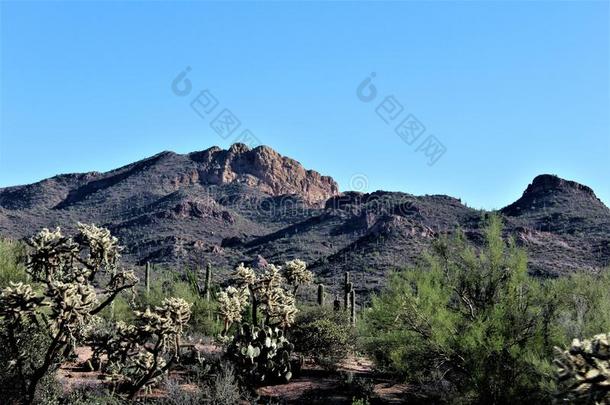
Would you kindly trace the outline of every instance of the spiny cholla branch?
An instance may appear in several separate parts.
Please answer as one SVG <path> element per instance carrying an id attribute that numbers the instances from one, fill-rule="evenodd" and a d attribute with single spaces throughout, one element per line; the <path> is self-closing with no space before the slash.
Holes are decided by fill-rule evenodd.
<path id="1" fill-rule="evenodd" d="M 559 388 L 558 394 L 563 401 L 573 403 L 610 404 L 610 333 L 597 335 L 590 339 L 581 340 L 574 339 L 570 348 L 565 350 L 555 347 L 556 356 L 554 361 Z"/>
<path id="2" fill-rule="evenodd" d="M 191 305 L 182 299 L 176 298 L 166 298 L 159 307 L 135 312 L 136 320 L 133 324 L 117 322 L 112 331 L 90 336 L 90 343 L 94 350 L 95 362 L 100 363 L 103 354 L 107 356 L 106 370 L 113 381 L 129 387 L 130 397 L 134 396 L 141 388 L 150 386 L 158 381 L 179 356 L 179 338 L 182 334 L 191 316 Z"/>
<path id="3" fill-rule="evenodd" d="M 119 267 L 118 262 L 122 248 L 118 244 L 117 238 L 113 237 L 108 229 L 78 223 L 78 232 L 72 237 L 64 236 L 59 228 L 53 231 L 45 228 L 28 241 L 31 248 L 26 270 L 34 284 L 12 284 L 3 290 L 0 296 L 0 315 L 3 329 L 11 331 L 7 335 L 11 345 L 18 348 L 19 342 L 15 333 L 24 328 L 24 324 L 37 325 L 44 325 L 43 332 L 49 335 L 50 341 L 40 365 L 35 365 L 26 370 L 23 359 L 28 355 L 20 350 L 14 366 L 21 368 L 16 372 L 24 379 L 23 403 L 31 403 L 38 383 L 54 364 L 58 363 L 82 338 L 82 332 L 92 320 L 92 316 L 100 311 L 114 299 L 119 292 L 135 286 L 138 280 L 133 272 Z M 96 291 L 99 286 L 95 277 L 100 274 L 105 275 L 104 279 L 108 280 L 102 291 L 101 303 Z"/>

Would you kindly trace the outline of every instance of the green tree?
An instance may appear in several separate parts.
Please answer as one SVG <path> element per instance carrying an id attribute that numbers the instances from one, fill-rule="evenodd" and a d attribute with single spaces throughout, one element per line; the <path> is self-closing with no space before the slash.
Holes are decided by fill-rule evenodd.
<path id="1" fill-rule="evenodd" d="M 418 268 L 401 271 L 392 275 L 385 291 L 372 299 L 372 307 L 365 316 L 365 345 L 381 366 L 403 375 L 409 380 L 429 384 L 441 381 L 448 383 L 452 402 L 479 403 L 500 403 L 548 400 L 547 386 L 543 386 L 552 372 L 549 360 L 552 347 L 544 344 L 544 304 L 543 290 L 538 282 L 528 277 L 526 254 L 511 240 L 503 241 L 501 220 L 495 216 L 490 216 L 485 229 L 485 246 L 479 250 L 468 244 L 461 233 L 451 240 L 444 238 L 436 242 L 431 253 L 426 256 L 425 264 Z"/>

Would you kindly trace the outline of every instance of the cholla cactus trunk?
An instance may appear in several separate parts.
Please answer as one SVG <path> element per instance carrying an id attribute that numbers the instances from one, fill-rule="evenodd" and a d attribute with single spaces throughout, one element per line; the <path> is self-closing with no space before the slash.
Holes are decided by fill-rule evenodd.
<path id="1" fill-rule="evenodd" d="M 335 311 L 339 311 L 341 308 L 341 303 L 337 295 L 335 295 L 335 298 L 333 304 L 333 308 Z"/>
<path id="2" fill-rule="evenodd" d="M 323 306 L 325 303 L 325 287 L 322 283 L 318 284 L 317 301 L 317 302 L 319 306 Z"/>
<path id="3" fill-rule="evenodd" d="M 211 278 L 212 272 L 211 266 L 212 265 L 208 263 L 205 274 L 204 294 L 205 296 L 206 302 L 209 302 L 210 300 Z"/>
<path id="4" fill-rule="evenodd" d="M 176 334 L 175 339 L 175 352 L 176 360 L 179 361 L 181 354 L 181 344 L 180 335 L 178 334 Z"/>
<path id="5" fill-rule="evenodd" d="M 350 292 L 350 322 L 352 326 L 356 326 L 356 294 L 353 288 Z"/>
<path id="6" fill-rule="evenodd" d="M 249 286 L 248 289 L 250 297 L 251 309 L 251 316 L 252 324 L 254 325 L 258 325 L 258 304 L 257 297 L 254 290 L 253 286 Z"/>

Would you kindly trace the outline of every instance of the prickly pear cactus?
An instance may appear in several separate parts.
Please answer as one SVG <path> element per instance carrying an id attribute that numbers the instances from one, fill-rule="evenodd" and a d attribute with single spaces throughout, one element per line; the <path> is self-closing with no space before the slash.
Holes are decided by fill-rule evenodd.
<path id="1" fill-rule="evenodd" d="M 284 331 L 294 323 L 297 311 L 295 294 L 299 285 L 312 283 L 313 275 L 306 268 L 306 263 L 298 259 L 285 263 L 284 269 L 271 264 L 265 267 L 264 272 L 258 274 L 252 269 L 241 264 L 235 269 L 233 286 L 227 288 L 218 295 L 219 311 L 225 322 L 224 333 L 219 338 L 227 347 L 227 355 L 235 364 L 249 383 L 259 384 L 275 382 L 288 382 L 292 377 L 290 357 L 294 347 L 284 336 Z M 243 314 L 249 303 L 252 314 L 253 326 L 243 322 Z M 229 328 L 235 322 L 237 326 L 234 336 L 228 336 Z M 294 289 L 290 290 L 291 285 Z"/>
<path id="2" fill-rule="evenodd" d="M 277 328 L 265 327 L 261 328 L 247 324 L 242 324 L 238 329 L 232 341 L 227 350 L 227 354 L 239 369 L 242 375 L 254 384 L 277 382 L 287 382 L 292 378 L 290 359 L 294 347 L 285 337 L 283 331 Z"/>
<path id="3" fill-rule="evenodd" d="M 559 389 L 558 396 L 564 403 L 595 404 L 610 404 L 610 333 L 597 335 L 592 339 L 579 340 L 574 338 L 571 346 L 567 351 L 555 347 L 556 354 L 555 363 Z"/>

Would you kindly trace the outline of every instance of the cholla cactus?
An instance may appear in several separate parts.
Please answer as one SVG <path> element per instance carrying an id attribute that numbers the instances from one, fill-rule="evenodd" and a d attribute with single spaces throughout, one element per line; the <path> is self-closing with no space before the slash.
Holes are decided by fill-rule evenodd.
<path id="1" fill-rule="evenodd" d="M 175 334 L 182 334 L 191 317 L 191 304 L 187 303 L 184 299 L 171 297 L 163 300 L 161 307 L 157 310 L 165 317 L 172 320 Z"/>
<path id="2" fill-rule="evenodd" d="M 300 285 L 307 285 L 313 283 L 313 274 L 311 271 L 307 270 L 307 266 L 305 262 L 299 259 L 294 259 L 294 260 L 286 262 L 283 268 L 283 274 L 286 279 L 294 288 L 295 295 L 297 290 Z"/>
<path id="3" fill-rule="evenodd" d="M 296 301 L 293 295 L 281 288 L 276 288 L 268 292 L 266 305 L 269 323 L 270 322 L 284 328 L 291 326 L 294 322 L 298 311 L 296 307 Z"/>
<path id="4" fill-rule="evenodd" d="M 295 294 L 298 285 L 309 283 L 313 280 L 313 275 L 306 268 L 306 263 L 297 259 L 287 263 L 284 270 L 271 264 L 266 266 L 263 274 L 257 275 L 255 271 L 241 264 L 236 269 L 234 275 L 238 288 L 231 286 L 218 295 L 220 313 L 225 323 L 223 338 L 227 340 L 226 334 L 233 323 L 241 323 L 244 311 L 250 297 L 253 325 L 240 324 L 237 328 L 237 333 L 231 340 L 228 346 L 227 353 L 240 369 L 244 376 L 248 376 L 259 383 L 275 379 L 290 380 L 290 356 L 292 346 L 283 335 L 283 331 L 294 323 L 297 312 Z M 264 320 L 259 328 L 257 315 L 259 310 L 264 315 Z M 285 288 L 290 284 L 295 288 L 292 292 Z"/>
<path id="5" fill-rule="evenodd" d="M 59 227 L 54 231 L 44 228 L 37 234 L 29 240 L 29 244 L 34 248 L 29 257 L 28 272 L 34 281 L 39 282 L 50 282 L 53 280 L 63 280 L 64 274 L 64 270 L 69 270 L 69 264 L 79 255 L 79 245 L 73 242 L 72 238 L 64 237 Z M 68 276 L 71 272 L 66 271 Z M 74 281 L 72 280 L 64 280 L 65 281 Z"/>
<path id="6" fill-rule="evenodd" d="M 82 245 L 88 246 L 89 250 L 89 255 L 88 260 L 91 265 L 96 266 L 109 266 L 114 265 L 119 258 L 122 248 L 118 244 L 118 239 L 112 235 L 108 229 L 98 227 L 92 224 L 91 225 L 78 223 L 78 228 L 80 233 L 76 236 Z"/>
<path id="7" fill-rule="evenodd" d="M 244 312 L 250 298 L 252 309 L 252 318 L 255 324 L 257 323 L 257 313 L 260 308 L 265 316 L 265 324 L 277 326 L 284 328 L 289 327 L 294 321 L 297 311 L 294 294 L 284 289 L 287 281 L 283 275 L 289 275 L 293 283 L 301 284 L 311 282 L 313 277 L 306 267 L 306 263 L 298 259 L 287 263 L 288 269 L 283 272 L 281 268 L 271 264 L 266 266 L 263 274 L 257 275 L 255 271 L 242 263 L 237 266 L 234 273 L 235 282 L 239 287 L 230 286 L 218 294 L 219 312 L 225 323 L 224 333 L 228 332 L 231 325 L 236 322 L 241 322 Z"/>
<path id="8" fill-rule="evenodd" d="M 238 284 L 242 286 L 250 286 L 256 283 L 257 279 L 256 274 L 252 268 L 246 267 L 242 262 L 235 268 L 234 276 Z"/>
<path id="9" fill-rule="evenodd" d="M 11 322 L 16 322 L 22 317 L 30 317 L 34 315 L 36 310 L 44 301 L 44 297 L 37 296 L 30 285 L 21 283 L 15 283 L 11 282 L 9 287 L 3 288 L 0 298 L 0 316 L 11 320 Z"/>
<path id="10" fill-rule="evenodd" d="M 105 354 L 108 360 L 105 369 L 110 379 L 121 385 L 127 385 L 132 399 L 140 389 L 150 386 L 159 381 L 173 363 L 179 356 L 179 338 L 188 322 L 191 315 L 191 305 L 179 298 L 166 298 L 160 306 L 153 309 L 148 308 L 144 311 L 135 311 L 136 319 L 133 325 L 118 321 L 112 331 L 91 337 L 91 344 L 94 349 L 94 356 L 98 362 Z"/>
<path id="11" fill-rule="evenodd" d="M 37 283 L 36 290 L 28 284 L 12 284 L 3 290 L 0 299 L 0 333 L 4 333 L 11 346 L 17 348 L 15 363 L 18 369 L 17 374 L 23 381 L 22 402 L 32 403 L 38 381 L 83 339 L 85 330 L 95 315 L 111 303 L 119 292 L 131 288 L 138 282 L 132 271 L 122 269 L 117 265 L 121 249 L 108 230 L 91 225 L 78 224 L 78 233 L 73 237 L 64 236 L 59 228 L 53 231 L 44 229 L 29 240 L 30 249 L 27 271 L 33 282 Z M 38 329 L 50 337 L 44 363 L 35 365 L 28 359 L 28 353 L 18 349 L 22 340 L 17 336 L 32 328 Z M 98 273 L 106 273 L 106 285 L 96 281 Z"/>
<path id="12" fill-rule="evenodd" d="M 554 363 L 557 368 L 557 377 L 560 389 L 558 395 L 562 400 L 569 403 L 598 404 L 610 404 L 610 333 L 596 335 L 592 340 L 586 339 L 582 341 L 574 339 L 571 346 L 567 351 L 555 347 L 556 355 Z"/>
<path id="13" fill-rule="evenodd" d="M 47 285 L 47 290 L 46 294 L 49 299 L 51 308 L 51 318 L 55 321 L 50 324 L 53 333 L 59 333 L 63 326 L 72 340 L 76 338 L 74 335 L 75 331 L 84 326 L 90 320 L 91 312 L 97 304 L 97 297 L 93 286 L 86 284 L 68 283 L 64 283 L 60 281 L 53 281 Z"/>
<path id="14" fill-rule="evenodd" d="M 230 286 L 218 294 L 219 312 L 223 319 L 225 324 L 224 332 L 226 333 L 233 322 L 241 322 L 243 312 L 248 302 L 249 295 L 249 290 L 245 288 L 237 288 Z"/>
<path id="15" fill-rule="evenodd" d="M 284 289 L 283 284 L 286 282 L 282 276 L 281 269 L 273 265 L 268 265 L 260 281 L 258 290 L 262 309 L 266 315 L 266 324 L 274 324 L 285 328 L 289 326 L 293 323 L 297 312 L 294 295 Z"/>
<path id="16" fill-rule="evenodd" d="M 276 266 L 272 264 L 265 267 L 265 271 L 259 280 L 259 285 L 260 283 L 264 289 L 271 290 L 277 288 L 281 288 L 285 280 L 284 280 L 281 272 L 281 268 Z"/>

